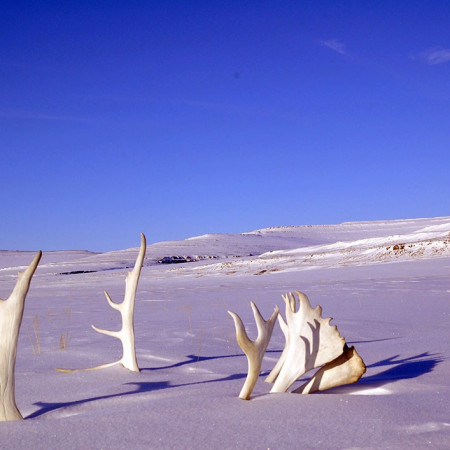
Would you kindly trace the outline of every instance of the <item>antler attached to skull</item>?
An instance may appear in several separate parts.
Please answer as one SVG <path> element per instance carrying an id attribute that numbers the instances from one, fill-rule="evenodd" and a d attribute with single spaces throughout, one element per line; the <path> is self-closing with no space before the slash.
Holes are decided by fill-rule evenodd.
<path id="1" fill-rule="evenodd" d="M 286 392 L 297 379 L 307 372 L 317 367 L 321 367 L 308 383 L 293 391 L 295 393 L 310 393 L 358 381 L 366 370 L 364 362 L 353 347 L 349 348 L 335 326 L 330 325 L 331 318 L 322 318 L 322 307 L 312 307 L 307 296 L 296 290 L 298 301 L 292 292 L 282 296 L 286 306 L 286 323 L 281 315 L 275 314 L 276 309 L 269 322 L 277 316 L 286 341 L 284 349 L 277 363 L 264 381 L 274 383 L 270 393 Z M 244 387 L 248 387 L 244 395 L 239 396 L 243 399 L 248 399 L 257 379 L 255 368 L 259 374 L 263 355 L 258 352 L 259 366 L 253 365 L 252 376 L 250 372 L 250 357 L 249 361 L 249 373 Z M 247 355 L 248 352 L 242 344 L 242 336 L 246 336 L 240 317 L 232 313 L 237 331 L 238 343 Z M 272 324 L 265 344 L 263 354 L 267 348 L 273 328 Z M 246 383 L 250 377 L 254 382 Z M 256 306 L 252 304 L 255 312 Z"/>
<path id="2" fill-rule="evenodd" d="M 271 392 L 285 392 L 301 375 L 334 359 L 343 353 L 345 339 L 340 336 L 336 326 L 330 326 L 331 318 L 325 319 L 321 317 L 322 311 L 321 307 L 312 308 L 308 298 L 305 294 L 297 291 L 298 301 L 298 309 L 296 300 L 292 292 L 282 297 L 286 305 L 286 317 L 288 336 L 285 360 L 275 380 Z"/>

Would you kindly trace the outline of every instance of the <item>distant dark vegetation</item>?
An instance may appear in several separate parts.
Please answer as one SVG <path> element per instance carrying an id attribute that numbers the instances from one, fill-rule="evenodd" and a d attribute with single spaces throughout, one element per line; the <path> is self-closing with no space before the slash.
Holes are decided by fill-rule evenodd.
<path id="1" fill-rule="evenodd" d="M 218 258 L 218 256 L 211 255 L 207 255 L 203 256 L 196 255 L 194 256 L 166 256 L 158 260 L 158 263 L 163 264 L 176 264 L 201 261 L 201 260 L 214 259 Z"/>
<path id="2" fill-rule="evenodd" d="M 74 270 L 76 271 L 65 272 L 61 272 L 60 275 L 70 275 L 77 274 L 92 273 L 99 272 L 96 270 Z"/>

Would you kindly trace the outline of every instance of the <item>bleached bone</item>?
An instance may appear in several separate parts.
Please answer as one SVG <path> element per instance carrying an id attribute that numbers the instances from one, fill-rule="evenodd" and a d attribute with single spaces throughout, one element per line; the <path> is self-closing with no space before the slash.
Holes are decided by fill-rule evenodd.
<path id="1" fill-rule="evenodd" d="M 18 274 L 18 278 L 14 288 L 7 300 L 0 300 L 0 421 L 6 421 L 19 420 L 24 419 L 17 407 L 15 400 L 15 365 L 16 361 L 18 337 L 23 315 L 25 299 L 28 292 L 32 277 L 38 265 L 42 255 L 42 251 L 38 251 L 33 260 L 25 271 Z"/>
<path id="2" fill-rule="evenodd" d="M 343 353 L 337 358 L 319 369 L 309 381 L 293 391 L 293 393 L 307 394 L 319 391 L 323 391 L 335 387 L 355 383 L 359 380 L 366 371 L 366 367 L 362 359 L 353 346 L 349 347 L 345 345 Z"/>
<path id="3" fill-rule="evenodd" d="M 115 303 L 106 291 L 104 292 L 109 305 L 114 309 L 120 312 L 122 320 L 122 328 L 118 331 L 111 331 L 98 328 L 92 325 L 92 328 L 99 333 L 117 338 L 121 341 L 123 349 L 122 358 L 118 361 L 100 365 L 95 367 L 82 369 L 55 369 L 61 372 L 73 372 L 81 370 L 85 371 L 105 368 L 120 364 L 131 371 L 140 372 L 137 362 L 135 348 L 134 325 L 134 313 L 135 297 L 142 265 L 146 251 L 146 240 L 145 235 L 141 232 L 141 244 L 139 253 L 132 271 L 128 272 L 126 279 L 126 286 L 124 299 L 122 303 Z"/>
<path id="4" fill-rule="evenodd" d="M 234 312 L 228 311 L 234 321 L 236 332 L 236 337 L 239 345 L 246 355 L 248 362 L 248 373 L 244 384 L 238 397 L 244 400 L 249 400 L 252 391 L 258 379 L 261 368 L 262 360 L 270 340 L 279 310 L 278 306 L 276 306 L 272 315 L 266 322 L 255 304 L 251 302 L 253 313 L 257 327 L 258 333 L 257 337 L 255 341 L 251 341 L 248 336 L 241 318 Z"/>
<path id="5" fill-rule="evenodd" d="M 290 340 L 288 329 L 288 327 L 280 313 L 278 316 L 278 321 L 281 329 L 285 337 L 285 345 L 281 355 L 276 364 L 265 380 L 264 382 L 273 383 L 277 377 L 285 361 Z"/>
<path id="6" fill-rule="evenodd" d="M 296 300 L 292 292 L 282 297 L 286 304 L 286 321 L 288 329 L 288 336 L 284 359 L 278 375 L 274 375 L 275 380 L 271 392 L 273 393 L 286 392 L 293 383 L 302 375 L 308 371 L 326 364 L 333 360 L 342 354 L 345 342 L 344 338 L 340 336 L 336 326 L 330 326 L 331 318 L 321 318 L 322 309 L 319 305 L 313 309 L 307 296 L 296 290 L 298 298 L 298 310 L 296 306 Z"/>

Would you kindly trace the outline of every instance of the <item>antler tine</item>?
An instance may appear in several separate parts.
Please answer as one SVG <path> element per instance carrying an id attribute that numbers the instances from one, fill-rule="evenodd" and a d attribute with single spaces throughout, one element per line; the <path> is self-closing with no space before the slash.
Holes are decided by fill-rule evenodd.
<path id="1" fill-rule="evenodd" d="M 25 271 L 18 274 L 18 278 L 15 285 L 9 298 L 25 298 L 28 292 L 30 282 L 36 270 L 42 256 L 42 251 L 38 251 L 32 261 L 26 269 Z"/>
<path id="2" fill-rule="evenodd" d="M 271 317 L 268 320 L 268 322 L 275 322 L 275 321 L 279 315 L 279 306 L 277 305 L 275 305 L 274 310 Z"/>
<path id="3" fill-rule="evenodd" d="M 129 305 L 128 308 L 133 309 L 134 307 L 134 302 L 136 293 L 141 270 L 145 255 L 146 251 L 146 240 L 145 235 L 141 232 L 141 243 L 140 248 L 133 270 L 128 272 L 125 282 L 126 282 L 124 301 L 122 302 L 126 305 Z"/>
<path id="4" fill-rule="evenodd" d="M 312 307 L 308 297 L 307 296 L 307 295 L 300 291 L 295 291 L 298 297 L 299 305 L 299 309 L 307 307 L 308 309 L 312 309 Z M 294 297 L 292 293 L 291 292 L 292 297 Z"/>
<path id="5" fill-rule="evenodd" d="M 121 339 L 121 333 L 116 331 L 111 331 L 98 328 L 96 326 L 92 325 L 91 326 L 92 328 L 99 333 L 113 337 L 120 339 Z"/>
<path id="6" fill-rule="evenodd" d="M 292 292 L 289 292 L 289 297 L 291 309 L 294 314 L 297 310 L 297 302 L 295 297 Z M 300 305 L 299 306 L 300 308 Z"/>
<path id="7" fill-rule="evenodd" d="M 121 309 L 121 304 L 115 303 L 111 298 L 107 291 L 104 291 L 104 293 L 109 305 L 114 309 L 120 311 Z"/>
<path id="8" fill-rule="evenodd" d="M 297 312 L 296 311 L 296 300 L 292 293 L 290 292 L 287 293 L 283 295 L 281 295 L 286 305 L 286 311 L 289 306 L 290 311 L 293 313 Z"/>
<path id="9" fill-rule="evenodd" d="M 227 312 L 233 317 L 235 325 L 238 344 L 247 356 L 248 364 L 248 373 L 244 384 L 239 395 L 240 399 L 249 400 L 252 391 L 258 379 L 261 368 L 262 360 L 270 340 L 279 310 L 278 306 L 275 307 L 274 311 L 268 321 L 264 320 L 255 304 L 251 301 L 251 305 L 258 330 L 258 336 L 255 341 L 251 341 L 248 337 L 243 322 L 237 314 L 230 311 Z"/>
<path id="10" fill-rule="evenodd" d="M 141 244 L 139 253 L 134 266 L 133 270 L 138 270 L 140 271 L 142 266 L 146 251 L 146 238 L 144 234 L 140 233 L 141 240 Z"/>
<path id="11" fill-rule="evenodd" d="M 236 332 L 236 337 L 239 345 L 243 351 L 247 354 L 253 348 L 254 344 L 249 338 L 245 329 L 245 327 L 239 315 L 229 310 L 228 312 L 234 321 Z"/>
<path id="12" fill-rule="evenodd" d="M 251 301 L 251 305 L 253 313 L 257 327 L 258 332 L 257 341 L 263 340 L 267 334 L 272 332 L 275 322 L 276 318 L 279 314 L 279 310 L 278 305 L 276 305 L 272 314 L 270 318 L 266 321 L 265 321 L 255 303 Z"/>
<path id="13" fill-rule="evenodd" d="M 258 334 L 257 339 L 261 338 L 265 332 L 266 328 L 266 322 L 262 316 L 258 308 L 255 303 L 252 300 L 250 303 L 253 313 L 255 321 L 257 326 Z"/>
<path id="14" fill-rule="evenodd" d="M 32 261 L 26 270 L 25 269 L 24 275 L 25 277 L 32 276 L 37 268 L 38 265 L 42 256 L 42 252 L 40 249 L 36 254 Z"/>

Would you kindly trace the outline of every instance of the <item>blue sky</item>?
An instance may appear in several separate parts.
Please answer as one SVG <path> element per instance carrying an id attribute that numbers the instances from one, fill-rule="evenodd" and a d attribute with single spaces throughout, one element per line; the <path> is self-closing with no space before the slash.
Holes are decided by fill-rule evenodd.
<path id="1" fill-rule="evenodd" d="M 101 251 L 139 246 L 139 232 L 143 231 L 150 242 L 185 238 L 206 233 L 233 233 L 280 225 L 324 224 L 351 221 L 426 217 L 449 215 L 450 103 L 450 2 L 442 1 L 98 1 L 5 1 L 0 4 L 0 206 L 0 249 L 86 249 Z"/>

